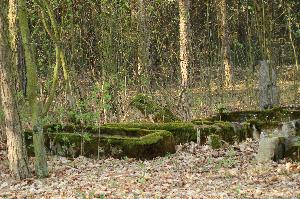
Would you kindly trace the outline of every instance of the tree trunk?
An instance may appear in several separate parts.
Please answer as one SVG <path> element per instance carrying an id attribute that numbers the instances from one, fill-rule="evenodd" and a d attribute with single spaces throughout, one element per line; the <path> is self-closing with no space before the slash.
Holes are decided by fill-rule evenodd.
<path id="1" fill-rule="evenodd" d="M 224 71 L 225 80 L 224 83 L 225 87 L 230 87 L 232 84 L 232 65 L 230 55 L 230 41 L 228 28 L 227 11 L 227 7 L 226 0 L 220 0 L 219 5 L 220 23 L 220 27 L 221 47 L 222 56 Z"/>
<path id="2" fill-rule="evenodd" d="M 138 2 L 138 41 L 137 39 L 138 45 L 138 75 L 140 79 L 141 87 L 141 91 L 144 91 L 149 89 L 149 79 L 148 74 L 150 61 L 149 52 L 150 43 L 148 30 L 147 25 L 148 18 L 146 9 L 148 4 L 146 0 L 137 0 Z"/>
<path id="3" fill-rule="evenodd" d="M 259 87 L 259 91 L 260 101 L 259 105 L 261 110 L 271 108 L 279 105 L 279 97 L 278 86 L 277 86 L 275 70 L 268 64 L 268 62 L 264 60 L 265 61 L 260 61 L 260 70 Z"/>
<path id="4" fill-rule="evenodd" d="M 20 119 L 19 114 L 17 110 L 17 104 L 14 91 L 15 93 L 14 87 L 11 81 L 13 79 L 10 75 L 13 69 L 13 67 L 9 68 L 9 58 L 10 58 L 9 54 L 10 50 L 8 45 L 5 27 L 5 13 L 3 7 L 3 5 L 0 9 L 0 86 L 1 100 L 4 113 L 5 127 L 4 131 L 6 132 L 7 140 L 8 151 L 9 167 L 14 177 L 18 179 L 23 179 L 31 176 L 29 171 L 26 148 L 22 131 Z"/>
<path id="5" fill-rule="evenodd" d="M 34 0 L 35 3 L 40 6 L 41 10 L 41 18 L 45 29 L 54 43 L 55 47 L 56 57 L 56 65 L 55 65 L 52 79 L 52 83 L 49 95 L 49 97 L 46 102 L 43 111 L 43 116 L 47 114 L 49 110 L 55 96 L 55 92 L 57 87 L 58 81 L 58 71 L 60 67 L 62 67 L 63 75 L 66 82 L 66 98 L 68 102 L 71 107 L 74 105 L 75 101 L 73 98 L 72 93 L 71 84 L 68 72 L 67 67 L 64 48 L 63 49 L 61 38 L 61 30 L 62 30 L 59 26 L 55 17 L 53 10 L 50 6 L 50 3 L 46 0 L 41 1 L 37 0 Z M 46 16 L 46 14 L 49 18 L 49 21 Z M 50 23 L 47 22 L 50 21 Z"/>
<path id="6" fill-rule="evenodd" d="M 18 39 L 17 26 L 17 7 L 16 0 L 9 0 L 9 10 L 8 14 L 9 28 L 9 42 L 12 53 L 11 55 L 11 59 L 13 60 L 11 63 L 12 69 L 12 73 L 14 73 L 10 76 L 13 78 L 13 85 L 15 86 L 19 83 L 17 79 L 18 79 L 17 72 L 18 56 L 17 52 L 18 46 L 17 37 Z"/>
<path id="7" fill-rule="evenodd" d="M 31 122 L 33 133 L 33 141 L 35 156 L 35 170 L 37 177 L 44 177 L 48 176 L 48 171 L 47 164 L 46 153 L 44 145 L 44 137 L 41 119 L 40 114 L 40 108 L 38 104 L 37 93 L 38 81 L 37 72 L 36 61 L 34 57 L 33 48 L 30 37 L 30 33 L 27 15 L 26 4 L 26 0 L 18 0 L 19 6 L 18 14 L 21 34 L 22 38 L 22 43 L 24 47 L 25 56 L 25 60 L 27 68 L 27 78 L 28 82 L 27 86 L 29 103 L 31 110 Z"/>
<path id="8" fill-rule="evenodd" d="M 294 83 L 295 93 L 294 102 L 296 103 L 298 99 L 298 93 L 299 85 L 298 81 L 299 77 L 299 72 L 298 55 L 297 51 L 293 37 L 292 31 L 291 14 L 291 9 L 289 4 L 287 7 L 288 13 L 288 17 L 287 15 L 288 21 L 288 25 L 289 37 L 290 41 L 293 51 L 294 59 L 295 63 L 294 72 Z"/>
<path id="9" fill-rule="evenodd" d="M 191 119 L 191 102 L 190 104 L 191 97 L 189 91 L 189 81 L 188 72 L 190 65 L 190 55 L 191 51 L 190 36 L 190 26 L 189 5 L 189 0 L 179 0 L 179 14 L 180 20 L 179 24 L 180 34 L 180 58 L 181 80 L 181 90 L 179 102 L 179 107 L 178 107 L 182 115 L 183 121 L 187 121 Z"/>

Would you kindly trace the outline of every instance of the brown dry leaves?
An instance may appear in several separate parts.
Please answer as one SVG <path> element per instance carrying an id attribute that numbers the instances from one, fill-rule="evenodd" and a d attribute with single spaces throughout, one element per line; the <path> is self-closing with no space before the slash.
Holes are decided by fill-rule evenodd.
<path id="1" fill-rule="evenodd" d="M 51 174 L 49 178 L 45 179 L 37 179 L 33 178 L 21 181 L 16 181 L 9 178 L 7 166 L 0 163 L 2 165 L 0 173 L 0 198 L 85 198 L 178 198 L 294 198 L 300 197 L 300 164 L 283 161 L 279 163 L 272 163 L 264 165 L 256 165 L 254 156 L 257 148 L 257 142 L 249 141 L 224 149 L 218 150 L 214 150 L 207 146 L 199 146 L 190 143 L 179 147 L 177 153 L 166 157 L 162 157 L 147 161 L 138 161 L 131 159 L 120 160 L 116 159 L 95 160 L 79 157 L 74 160 L 69 160 L 62 157 L 51 157 L 49 161 L 49 166 L 51 170 Z"/>

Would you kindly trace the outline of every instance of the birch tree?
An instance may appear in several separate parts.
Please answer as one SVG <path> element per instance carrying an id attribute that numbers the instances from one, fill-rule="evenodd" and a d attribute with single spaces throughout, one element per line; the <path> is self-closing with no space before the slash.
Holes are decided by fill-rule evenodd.
<path id="1" fill-rule="evenodd" d="M 179 103 L 179 109 L 182 115 L 182 119 L 186 121 L 190 120 L 191 118 L 191 106 L 190 99 L 191 101 L 189 90 L 189 73 L 188 73 L 190 65 L 191 60 L 190 59 L 191 52 L 190 35 L 190 26 L 189 5 L 189 0 L 180 0 L 178 1 L 179 5 L 179 14 L 180 20 L 179 25 L 180 39 L 179 37 L 180 45 L 180 61 L 181 83 L 181 89 Z"/>

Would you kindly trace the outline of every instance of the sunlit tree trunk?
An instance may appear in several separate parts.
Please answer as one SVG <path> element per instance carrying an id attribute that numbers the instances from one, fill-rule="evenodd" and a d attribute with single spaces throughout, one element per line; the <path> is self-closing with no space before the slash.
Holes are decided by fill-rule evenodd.
<path id="1" fill-rule="evenodd" d="M 30 175 L 28 164 L 26 148 L 24 141 L 19 114 L 17 108 L 17 104 L 15 94 L 15 90 L 12 81 L 11 73 L 14 69 L 10 61 L 10 54 L 9 56 L 10 49 L 9 49 L 5 27 L 5 10 L 3 5 L 0 8 L 0 91 L 1 101 L 4 113 L 5 126 L 4 131 L 6 132 L 7 140 L 8 151 L 9 167 L 14 177 L 18 179 L 23 179 L 29 177 Z"/>
<path id="2" fill-rule="evenodd" d="M 191 106 L 190 102 L 191 98 L 189 91 L 189 78 L 190 58 L 191 53 L 190 34 L 190 26 L 189 5 L 189 0 L 179 0 L 179 14 L 180 20 L 179 25 L 180 39 L 180 60 L 181 82 L 181 90 L 179 102 L 179 111 L 181 112 L 183 120 L 187 121 L 191 119 Z"/>
<path id="3" fill-rule="evenodd" d="M 31 111 L 31 122 L 33 133 L 33 141 L 35 156 L 35 172 L 38 177 L 44 177 L 48 176 L 47 160 L 45 147 L 44 144 L 44 138 L 41 114 L 41 108 L 38 103 L 38 98 L 37 94 L 38 86 L 38 81 L 36 61 L 34 55 L 33 48 L 31 40 L 27 13 L 26 2 L 25 0 L 18 0 L 18 12 L 19 22 L 22 39 L 22 43 L 24 47 L 25 56 L 25 60 L 27 68 L 27 79 L 28 83 L 27 84 L 28 98 Z"/>
<path id="4" fill-rule="evenodd" d="M 137 0 L 138 6 L 138 58 L 138 72 L 141 83 L 141 90 L 144 91 L 148 89 L 149 85 L 149 81 L 148 76 L 150 60 L 149 53 L 150 42 L 149 38 L 149 34 L 147 25 L 148 19 L 148 14 L 146 10 L 148 3 L 147 5 L 147 0 Z"/>
<path id="5" fill-rule="evenodd" d="M 288 17 L 287 15 L 288 21 L 288 25 L 289 37 L 293 51 L 294 59 L 295 63 L 294 72 L 294 79 L 295 95 L 294 99 L 296 103 L 296 100 L 298 100 L 298 93 L 299 85 L 298 81 L 299 77 L 299 70 L 298 55 L 297 51 L 293 37 L 292 29 L 291 16 L 291 10 L 290 5 L 288 5 L 287 9 Z"/>
<path id="6" fill-rule="evenodd" d="M 253 87 L 254 85 L 255 73 L 254 72 L 255 69 L 254 64 L 254 53 L 252 38 L 252 22 L 253 24 L 251 17 L 250 12 L 248 9 L 246 16 L 247 35 L 247 40 L 246 38 L 247 44 L 247 51 L 246 55 L 247 57 L 247 61 L 249 69 L 247 80 L 247 88 L 248 86 L 247 92 L 247 96 L 249 96 L 248 100 L 250 105 L 253 103 L 253 96 L 255 95 Z M 247 0 L 246 3 L 246 7 L 249 7 L 250 5 L 250 0 Z"/>
<path id="7" fill-rule="evenodd" d="M 16 86 L 17 80 L 17 68 L 18 60 L 17 47 L 18 43 L 17 38 L 18 38 L 17 27 L 17 7 L 16 0 L 9 0 L 8 23 L 9 21 L 9 42 L 12 53 L 11 54 L 11 58 L 12 60 L 11 65 L 13 69 L 12 72 L 13 74 L 10 76 L 13 78 L 13 82 Z"/>
<path id="8" fill-rule="evenodd" d="M 149 54 L 150 42 L 148 26 L 147 27 L 148 21 L 148 14 L 147 12 L 148 0 L 131 0 L 131 21 L 133 29 L 134 47 L 134 53 L 136 54 L 135 63 L 136 67 L 135 68 L 135 74 L 136 82 L 139 86 L 138 88 L 139 92 L 144 92 L 148 89 L 149 85 L 149 73 L 148 73 L 150 65 L 150 59 Z"/>
<path id="9" fill-rule="evenodd" d="M 230 41 L 228 24 L 227 13 L 227 7 L 226 0 L 219 0 L 221 1 L 216 1 L 218 2 L 220 19 L 220 27 L 221 47 L 222 57 L 224 70 L 224 74 L 225 78 L 224 83 L 225 87 L 230 87 L 232 84 L 232 64 L 230 56 Z"/>

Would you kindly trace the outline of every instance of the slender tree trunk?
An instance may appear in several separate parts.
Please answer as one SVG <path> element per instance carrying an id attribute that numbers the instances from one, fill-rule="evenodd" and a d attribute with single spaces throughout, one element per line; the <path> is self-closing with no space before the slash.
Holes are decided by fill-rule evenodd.
<path id="1" fill-rule="evenodd" d="M 33 0 L 41 9 L 41 18 L 45 29 L 54 43 L 55 47 L 56 55 L 56 65 L 55 65 L 53 74 L 52 83 L 48 99 L 43 110 L 43 116 L 46 115 L 49 110 L 53 100 L 55 96 L 55 93 L 58 82 L 58 71 L 60 67 L 62 67 L 63 75 L 64 78 L 66 82 L 66 93 L 67 93 L 66 97 L 68 101 L 70 106 L 73 106 L 75 101 L 72 95 L 71 81 L 70 80 L 67 67 L 64 48 L 62 47 L 61 34 L 62 30 L 59 26 L 55 17 L 53 10 L 50 6 L 50 3 L 46 0 L 41 1 L 37 0 Z M 50 20 L 47 19 L 46 15 L 48 16 Z M 50 21 L 49 23 L 47 22 Z"/>
<path id="2" fill-rule="evenodd" d="M 299 71 L 298 56 L 296 48 L 292 34 L 291 14 L 291 9 L 289 4 L 287 9 L 288 13 L 288 17 L 287 15 L 288 21 L 288 25 L 289 37 L 293 51 L 294 59 L 295 63 L 294 72 L 294 80 L 295 94 L 294 101 L 296 102 L 298 99 L 298 93 L 299 85 L 298 81 L 299 75 Z"/>
<path id="3" fill-rule="evenodd" d="M 298 74 L 299 69 L 298 56 L 296 48 L 292 34 L 292 30 L 291 19 L 290 9 L 292 8 L 288 7 L 288 23 L 289 37 L 293 51 L 294 58 L 295 62 L 295 70 Z"/>
<path id="4" fill-rule="evenodd" d="M 150 41 L 148 29 L 147 24 L 148 18 L 148 14 L 146 10 L 148 4 L 147 0 L 137 0 L 138 6 L 138 58 L 138 75 L 140 79 L 141 87 L 141 91 L 144 91 L 149 89 L 149 76 L 148 76 L 150 60 L 149 53 Z"/>
<path id="5" fill-rule="evenodd" d="M 8 45 L 6 32 L 5 27 L 5 13 L 3 7 L 3 5 L 0 9 L 0 93 L 2 105 L 4 113 L 5 127 L 4 131 L 6 132 L 7 140 L 8 151 L 9 167 L 14 177 L 18 179 L 23 179 L 31 176 L 28 167 L 27 153 L 21 126 L 20 118 L 18 113 L 14 87 L 11 81 L 12 80 L 11 73 L 14 68 L 10 67 L 12 66 L 9 62 L 10 56 L 9 54 L 10 50 Z"/>
<path id="6" fill-rule="evenodd" d="M 47 100 L 45 104 L 44 105 L 43 109 L 42 116 L 45 116 L 48 112 L 54 99 L 56 90 L 57 89 L 58 79 L 58 70 L 61 64 L 60 53 L 60 48 L 56 45 L 55 49 L 56 53 L 56 65 L 55 63 L 52 79 L 52 84 L 51 86 L 49 95 Z"/>
<path id="7" fill-rule="evenodd" d="M 188 72 L 190 67 L 191 44 L 190 43 L 190 26 L 189 5 L 189 0 L 179 0 L 179 14 L 180 20 L 179 25 L 180 39 L 180 60 L 181 82 L 181 90 L 179 102 L 179 109 L 182 115 L 183 120 L 187 121 L 191 119 L 191 102 L 190 104 L 191 97 L 189 91 L 189 76 Z"/>
<path id="8" fill-rule="evenodd" d="M 25 60 L 27 68 L 27 78 L 28 82 L 27 86 L 29 103 L 31 110 L 31 122 L 33 133 L 33 141 L 35 156 L 35 171 L 37 176 L 42 178 L 48 176 L 47 160 L 45 148 L 44 143 L 44 137 L 42 123 L 42 119 L 40 116 L 41 111 L 39 106 L 37 97 L 38 83 L 37 70 L 36 61 L 34 55 L 32 43 L 30 37 L 30 33 L 27 15 L 26 4 L 26 0 L 18 0 L 19 6 L 18 14 L 21 34 L 22 38 L 22 43 L 24 47 L 25 56 Z"/>
<path id="9" fill-rule="evenodd" d="M 52 37 L 53 40 L 55 44 L 59 51 L 59 55 L 65 81 L 66 81 L 66 85 L 67 97 L 71 105 L 73 101 L 74 101 L 71 92 L 71 84 L 68 72 L 65 56 L 65 52 L 61 44 L 62 43 L 61 38 L 62 30 L 59 26 L 55 17 L 53 10 L 50 6 L 50 4 L 48 0 L 44 0 L 42 1 L 41 1 L 45 8 L 49 16 L 52 28 L 54 33 Z M 48 32 L 49 34 L 51 33 L 49 32 Z"/>
<path id="10" fill-rule="evenodd" d="M 18 57 L 17 51 L 18 47 L 18 42 L 17 37 L 18 39 L 17 24 L 17 7 L 16 0 L 9 0 L 9 9 L 8 13 L 9 29 L 9 40 L 11 51 L 12 51 L 11 58 L 13 61 L 11 62 L 13 70 L 12 71 L 13 74 L 10 76 L 13 78 L 13 82 L 15 86 L 17 85 L 18 81 L 17 71 Z"/>
<path id="11" fill-rule="evenodd" d="M 280 99 L 277 83 L 275 71 L 273 67 L 272 56 L 272 50 L 271 46 L 273 27 L 272 17 L 273 13 L 269 6 L 270 5 L 266 6 L 264 0 L 255 0 L 254 3 L 255 15 L 255 19 L 257 31 L 258 42 L 260 46 L 260 54 L 261 58 L 260 65 L 260 108 L 263 109 L 270 108 L 279 105 Z M 267 9 L 271 10 L 267 15 L 265 10 Z"/>
<path id="12" fill-rule="evenodd" d="M 230 87 L 232 84 L 232 64 L 230 54 L 230 40 L 228 26 L 227 11 L 227 7 L 226 0 L 220 0 L 218 3 L 219 8 L 220 20 L 220 34 L 222 46 L 221 48 L 222 56 L 224 71 L 225 80 L 224 83 L 225 87 Z"/>

